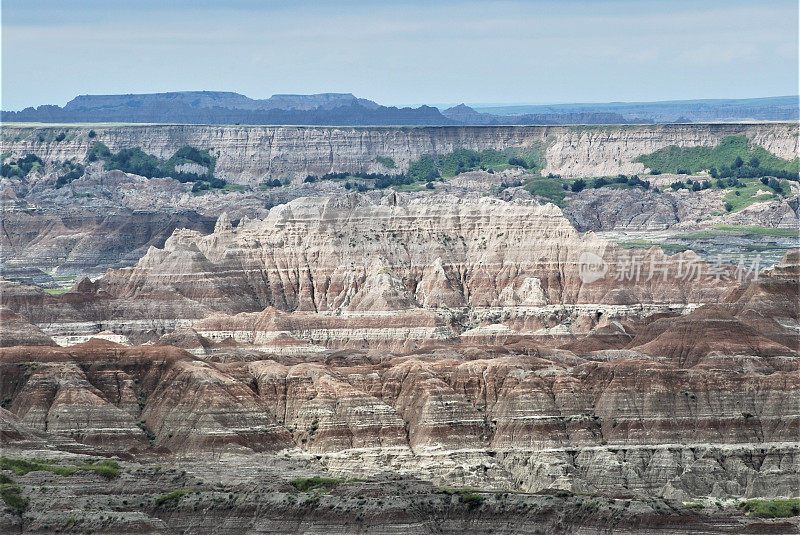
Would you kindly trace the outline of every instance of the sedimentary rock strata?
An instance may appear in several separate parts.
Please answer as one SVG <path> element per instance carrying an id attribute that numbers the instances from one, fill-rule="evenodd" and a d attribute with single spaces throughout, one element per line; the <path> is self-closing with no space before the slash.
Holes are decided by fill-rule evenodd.
<path id="1" fill-rule="evenodd" d="M 589 232 L 581 235 L 557 207 L 512 194 L 505 199 L 443 193 L 433 196 L 371 193 L 298 198 L 233 219 L 224 211 L 213 224 L 188 218 L 200 228 L 150 231 L 138 241 L 152 245 L 133 265 L 77 280 L 67 291 L 46 291 L 35 284 L 0 280 L 0 431 L 4 456 L 51 459 L 54 464 L 95 462 L 98 455 L 121 463 L 121 472 L 103 480 L 83 463 L 84 482 L 69 478 L 64 491 L 52 492 L 64 476 L 45 468 L 17 476 L 11 468 L 0 468 L 37 510 L 35 517 L 7 510 L 0 513 L 0 529 L 43 533 L 56 524 L 56 513 L 41 511 L 51 492 L 52 511 L 67 512 L 69 500 L 82 504 L 81 530 L 99 530 L 112 510 L 122 531 L 197 530 L 195 509 L 204 511 L 203 528 L 217 532 L 298 531 L 332 525 L 352 529 L 483 532 L 503 521 L 510 531 L 539 527 L 550 532 L 621 530 L 792 532 L 798 520 L 755 520 L 734 508 L 738 499 L 797 496 L 800 455 L 799 253 L 795 249 L 767 270 L 704 261 L 691 251 L 670 255 L 657 248 L 628 251 Z M 290 480 L 317 475 L 330 477 L 323 492 Z M 106 515 L 85 514 L 92 499 Z M 174 472 L 153 467 L 155 463 L 179 466 Z"/>
<path id="2" fill-rule="evenodd" d="M 377 203 L 357 194 L 335 198 L 302 198 L 274 208 L 264 220 L 243 220 L 234 226 L 223 213 L 211 235 L 185 230 L 175 231 L 162 249 L 151 248 L 135 267 L 108 272 L 97 284 L 97 291 L 112 298 L 107 304 L 115 310 L 108 316 L 138 322 L 160 318 L 194 323 L 203 336 L 218 340 L 230 337 L 244 343 L 261 343 L 282 334 L 327 347 L 374 347 L 374 341 L 397 342 L 396 348 L 412 349 L 427 341 L 449 340 L 480 325 L 503 324 L 509 334 L 524 335 L 584 332 L 602 319 L 645 316 L 660 311 L 686 311 L 706 302 L 720 302 L 732 289 L 732 266 L 713 269 L 690 252 L 669 256 L 656 249 L 634 255 L 590 234 L 580 236 L 554 205 L 484 199 L 475 201 L 453 199 L 445 205 L 390 194 Z M 605 271 L 592 281 L 582 275 L 584 257 L 605 262 Z M 72 317 L 98 321 L 87 307 Z"/>
<path id="3" fill-rule="evenodd" d="M 155 125 L 91 126 L 97 137 L 88 137 L 89 127 L 39 127 L 3 125 L 3 152 L 11 152 L 16 158 L 32 152 L 46 161 L 84 160 L 94 143 L 101 141 L 114 151 L 134 146 L 162 158 L 168 158 L 184 145 L 213 149 L 218 156 L 216 169 L 223 178 L 238 183 L 255 185 L 266 176 L 302 178 L 309 174 L 321 175 L 330 172 L 385 172 L 386 168 L 376 161 L 376 157 L 389 157 L 395 161 L 400 172 L 411 162 L 426 154 L 445 154 L 460 148 L 478 150 L 541 145 L 547 165 L 543 172 L 572 176 L 596 176 L 641 173 L 644 165 L 633 161 L 636 157 L 670 145 L 687 146 L 713 146 L 729 135 L 743 135 L 780 157 L 792 159 L 799 153 L 796 126 L 789 123 L 759 124 L 636 125 L 586 126 L 406 127 L 334 127 Z M 66 133 L 63 141 L 55 141 L 56 131 Z"/>

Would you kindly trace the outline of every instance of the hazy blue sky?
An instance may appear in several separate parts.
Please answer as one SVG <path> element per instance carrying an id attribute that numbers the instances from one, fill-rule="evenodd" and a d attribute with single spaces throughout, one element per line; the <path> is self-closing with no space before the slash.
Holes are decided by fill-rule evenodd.
<path id="1" fill-rule="evenodd" d="M 274 93 L 348 92 L 386 104 L 451 103 L 521 103 L 747 97 L 798 94 L 798 1 L 641 1 L 372 2 L 261 2 L 242 0 L 219 1 L 2 0 L 2 109 L 16 109 L 45 103 L 62 105 L 77 94 L 135 93 L 186 90 L 229 90 L 264 99 Z"/>

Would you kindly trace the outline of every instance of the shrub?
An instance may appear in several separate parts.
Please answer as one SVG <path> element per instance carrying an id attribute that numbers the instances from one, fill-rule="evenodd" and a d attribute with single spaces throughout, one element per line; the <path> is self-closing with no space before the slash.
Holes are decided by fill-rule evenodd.
<path id="1" fill-rule="evenodd" d="M 334 488 L 343 481 L 342 479 L 313 476 L 315 477 L 303 478 L 297 478 L 290 481 L 290 484 L 296 489 L 301 492 L 307 492 L 316 489 L 325 489 L 329 490 Z"/>
<path id="2" fill-rule="evenodd" d="M 88 137 L 91 138 L 95 138 L 96 136 L 96 132 L 94 130 L 90 130 L 88 133 Z"/>
<path id="3" fill-rule="evenodd" d="M 375 161 L 383 166 L 388 169 L 393 169 L 396 167 L 396 163 L 392 158 L 388 157 L 376 156 Z"/>
<path id="4" fill-rule="evenodd" d="M 211 156 L 208 150 L 202 150 L 189 146 L 184 146 L 175 153 L 170 159 L 173 163 L 182 163 L 191 162 L 196 163 L 212 170 L 215 164 L 215 157 Z"/>
<path id="5" fill-rule="evenodd" d="M 641 178 L 637 175 L 632 175 L 628 180 L 628 185 L 635 187 L 640 187 L 646 190 L 650 188 L 650 182 L 641 180 Z"/>
<path id="6" fill-rule="evenodd" d="M 105 159 L 111 155 L 111 151 L 106 145 L 101 142 L 96 142 L 87 154 L 87 161 L 92 162 L 96 161 L 99 159 Z"/>
<path id="7" fill-rule="evenodd" d="M 277 179 L 272 179 L 270 180 L 266 180 L 260 184 L 260 188 L 263 189 L 273 188 L 278 187 L 282 187 L 283 185 L 281 181 Z"/>
<path id="8" fill-rule="evenodd" d="M 59 188 L 83 176 L 85 172 L 85 169 L 83 165 L 67 161 L 62 165 L 62 169 L 66 172 L 58 177 L 56 183 L 56 188 Z"/>
<path id="9" fill-rule="evenodd" d="M 460 492 L 459 501 L 464 504 L 468 506 L 470 509 L 475 508 L 481 505 L 485 499 L 483 495 L 468 490 Z"/>
<path id="10" fill-rule="evenodd" d="M 574 192 L 579 192 L 583 190 L 586 186 L 586 182 L 582 179 L 577 179 L 579 180 L 574 181 L 571 186 L 571 191 Z"/>
<path id="11" fill-rule="evenodd" d="M 10 161 L 7 165 L 6 163 L 2 164 L 2 170 L 0 171 L 0 175 L 4 177 L 14 177 L 25 178 L 33 169 L 44 164 L 38 156 L 30 153 L 15 161 Z"/>
<path id="12" fill-rule="evenodd" d="M 66 134 L 64 132 L 60 132 L 56 137 L 55 140 L 56 142 L 60 142 L 64 140 L 66 138 Z"/>
<path id="13" fill-rule="evenodd" d="M 444 487 L 439 487 L 440 491 L 448 495 L 458 495 L 460 502 L 465 504 L 472 508 L 479 506 L 485 500 L 484 496 L 478 493 L 476 489 L 466 488 L 459 489 Z"/>
<path id="14" fill-rule="evenodd" d="M 783 193 L 783 189 L 779 181 L 774 178 L 769 178 L 767 182 L 767 185 L 772 189 L 778 193 Z"/>
<path id="15" fill-rule="evenodd" d="M 227 183 L 224 179 L 218 178 L 213 176 L 209 182 L 210 187 L 215 189 L 219 189 L 224 188 Z"/>
<path id="16" fill-rule="evenodd" d="M 440 174 L 436 167 L 436 163 L 434 157 L 430 155 L 423 155 L 420 159 L 410 164 L 407 174 L 413 181 L 424 182 L 432 181 L 439 178 Z"/>

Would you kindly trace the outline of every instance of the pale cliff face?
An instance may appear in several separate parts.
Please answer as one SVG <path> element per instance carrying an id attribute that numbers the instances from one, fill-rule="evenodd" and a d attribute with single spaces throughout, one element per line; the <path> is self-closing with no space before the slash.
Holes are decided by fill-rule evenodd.
<path id="1" fill-rule="evenodd" d="M 459 148 L 478 150 L 533 146 L 543 146 L 547 164 L 543 171 L 569 177 L 642 173 L 643 165 L 633 161 L 637 157 L 670 145 L 687 146 L 713 146 L 727 136 L 742 135 L 780 157 L 790 159 L 798 156 L 798 129 L 795 123 L 766 123 L 762 124 L 726 124 L 591 126 L 398 127 L 325 127 L 259 126 L 144 125 L 30 126 L 3 125 L 2 150 L 18 157 L 32 152 L 47 161 L 84 160 L 89 149 L 99 140 L 113 150 L 137 146 L 148 153 L 167 158 L 184 145 L 213 150 L 218 157 L 216 170 L 219 176 L 235 183 L 255 185 L 267 177 L 300 179 L 309 174 L 320 175 L 330 172 L 370 172 L 385 173 L 390 171 L 374 160 L 379 156 L 392 158 L 397 164 L 396 171 L 404 171 L 410 163 L 425 154 L 445 154 Z M 55 131 L 67 133 L 63 141 L 55 142 Z M 88 138 L 89 129 L 96 131 L 96 137 Z"/>

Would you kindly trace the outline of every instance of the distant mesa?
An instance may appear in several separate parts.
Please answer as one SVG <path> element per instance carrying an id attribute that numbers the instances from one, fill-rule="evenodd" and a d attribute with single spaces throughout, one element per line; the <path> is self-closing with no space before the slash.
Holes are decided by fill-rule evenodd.
<path id="1" fill-rule="evenodd" d="M 424 106 L 417 108 L 399 108 L 382 106 L 370 100 L 358 98 L 349 93 L 326 93 L 310 95 L 277 94 L 267 99 L 255 100 L 234 92 L 188 91 L 166 93 L 111 95 L 81 95 L 68 102 L 64 107 L 49 105 L 27 108 L 18 112 L 2 112 L 2 121 L 9 122 L 115 122 L 150 123 L 207 124 L 344 125 L 437 125 L 456 124 L 445 117 L 435 108 Z"/>
<path id="2" fill-rule="evenodd" d="M 265 99 L 252 99 L 239 93 L 218 91 L 182 91 L 165 93 L 106 95 L 79 95 L 63 106 L 47 105 L 26 108 L 20 111 L 2 111 L 2 121 L 58 123 L 69 122 L 107 122 L 197 124 L 307 125 L 522 125 L 668 123 L 758 121 L 798 120 L 798 99 L 794 96 L 731 100 L 695 100 L 641 103 L 613 103 L 501 106 L 476 109 L 463 104 L 443 110 L 425 105 L 416 108 L 385 106 L 349 93 L 291 94 L 277 94 Z"/>

